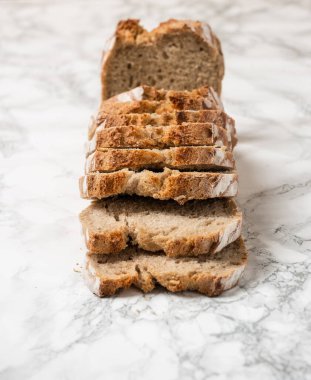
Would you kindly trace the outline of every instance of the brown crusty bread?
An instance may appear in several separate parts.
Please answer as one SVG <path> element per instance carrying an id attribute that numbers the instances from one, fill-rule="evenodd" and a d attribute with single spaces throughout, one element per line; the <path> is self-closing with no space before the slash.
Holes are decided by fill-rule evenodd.
<path id="1" fill-rule="evenodd" d="M 191 110 L 195 111 L 207 109 L 214 109 L 205 107 L 204 99 L 197 99 L 197 100 L 180 104 L 180 108 L 177 108 L 175 104 L 169 102 L 157 101 L 144 100 L 140 101 L 135 101 L 120 103 L 104 103 L 100 105 L 99 113 L 123 114 L 134 113 L 155 113 L 160 114 L 166 112 L 171 112 L 177 110 Z"/>
<path id="2" fill-rule="evenodd" d="M 219 172 L 183 172 L 166 168 L 161 172 L 156 172 L 145 170 L 138 172 L 132 171 L 125 169 L 111 173 L 93 173 L 80 178 L 79 183 L 81 197 L 87 199 L 102 199 L 121 194 L 136 195 L 155 198 L 161 200 L 167 200 L 172 199 L 181 204 L 194 199 L 201 200 L 220 197 L 232 197 L 237 195 L 238 185 L 238 176 L 235 171 Z"/>
<path id="3" fill-rule="evenodd" d="M 189 91 L 185 90 L 175 91 L 177 90 L 157 89 L 152 86 L 142 85 L 118 94 L 106 100 L 102 101 L 102 106 L 106 105 L 110 105 L 113 103 L 125 103 L 137 101 L 145 101 L 143 100 L 162 102 L 171 104 L 176 109 L 180 110 L 190 108 L 192 104 L 200 104 L 203 108 L 210 109 L 223 109 L 223 105 L 221 99 L 212 87 L 204 86 Z"/>
<path id="4" fill-rule="evenodd" d="M 219 148 L 212 146 L 189 146 L 187 147 L 171 147 L 167 149 L 123 149 L 103 148 L 89 155 L 86 160 L 85 170 L 85 174 L 96 172 L 111 172 L 126 168 L 137 171 L 144 169 L 160 169 L 167 168 L 183 170 L 190 170 L 233 169 L 235 164 L 232 151 L 226 150 L 225 147 Z"/>
<path id="5" fill-rule="evenodd" d="M 209 110 L 193 111 L 188 110 L 184 111 L 175 111 L 167 113 L 157 114 L 151 114 L 147 113 L 137 114 L 133 113 L 127 114 L 117 114 L 99 113 L 96 119 L 92 118 L 89 129 L 88 135 L 90 140 L 93 136 L 98 126 L 105 128 L 134 125 L 137 126 L 156 126 L 179 125 L 187 124 L 191 123 L 195 129 L 196 124 L 208 123 L 212 123 L 227 130 L 230 135 L 234 137 L 234 143 L 236 143 L 236 133 L 234 120 L 226 114 L 220 110 Z"/>
<path id="6" fill-rule="evenodd" d="M 114 198 L 93 203 L 80 214 L 80 219 L 82 224 L 88 251 L 92 253 L 113 254 L 121 252 L 130 243 L 148 251 L 164 251 L 167 255 L 172 257 L 206 255 L 212 255 L 220 251 L 226 246 L 237 239 L 241 235 L 242 215 L 235 202 L 230 199 L 213 199 L 201 201 L 190 201 L 181 206 L 171 201 L 164 201 L 160 202 L 154 199 L 137 197 L 124 197 L 122 198 Z"/>
<path id="7" fill-rule="evenodd" d="M 247 262 L 247 252 L 242 237 L 228 246 L 221 252 L 212 257 L 204 255 L 197 257 L 185 257 L 177 259 L 171 258 L 159 253 L 150 253 L 134 247 L 127 248 L 123 253 L 116 255 L 87 255 L 84 271 L 84 277 L 87 284 L 91 291 L 100 297 L 113 295 L 119 290 L 123 288 L 128 288 L 133 285 L 145 292 L 149 292 L 153 290 L 156 285 L 160 285 L 172 292 L 191 290 L 196 291 L 209 296 L 215 296 L 219 295 L 224 291 L 234 287 L 238 282 L 243 272 Z"/>
<path id="8" fill-rule="evenodd" d="M 223 106 L 221 100 L 212 88 L 207 86 L 196 89 L 192 91 L 157 90 L 153 87 L 145 86 L 140 86 L 128 91 L 117 95 L 102 102 L 99 109 L 99 113 L 125 114 L 130 113 L 156 113 L 171 112 L 175 110 L 193 110 L 218 109 L 223 110 Z"/>
<path id="9" fill-rule="evenodd" d="M 134 103 L 135 108 L 138 107 L 140 113 L 142 113 L 141 109 L 151 110 L 151 112 L 155 111 L 155 105 L 157 108 L 159 104 L 164 105 L 169 109 L 176 110 L 189 110 L 212 109 L 219 109 L 223 110 L 223 105 L 219 97 L 212 87 L 205 86 L 189 91 L 177 91 L 173 90 L 157 89 L 154 87 L 143 85 L 116 95 L 106 100 L 102 101 L 99 111 L 113 113 L 115 108 L 119 112 L 120 108 Z M 127 108 L 121 108 L 127 110 Z"/>
<path id="10" fill-rule="evenodd" d="M 179 90 L 189 90 L 207 85 L 213 87 L 219 95 L 221 91 L 221 83 L 224 73 L 224 61 L 220 43 L 208 24 L 197 21 L 171 19 L 161 24 L 149 33 L 139 25 L 139 20 L 125 20 L 119 22 L 110 48 L 104 56 L 102 70 L 102 98 L 107 99 L 113 96 L 143 84 L 161 88 Z"/>
<path id="11" fill-rule="evenodd" d="M 86 154 L 87 156 L 96 150 L 100 150 L 104 148 L 155 148 L 162 149 L 177 146 L 204 146 L 227 147 L 228 150 L 232 150 L 232 140 L 235 138 L 227 130 L 212 123 L 185 123 L 181 125 L 153 126 L 148 125 L 144 126 L 137 126 L 133 125 L 125 126 L 119 126 L 111 128 L 105 128 L 103 125 L 98 127 L 92 139 L 87 142 L 86 147 Z"/>

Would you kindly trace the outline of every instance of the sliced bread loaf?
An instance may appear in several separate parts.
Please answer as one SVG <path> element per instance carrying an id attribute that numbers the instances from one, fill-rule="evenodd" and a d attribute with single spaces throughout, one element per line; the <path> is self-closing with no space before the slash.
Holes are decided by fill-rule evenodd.
<path id="1" fill-rule="evenodd" d="M 154 172 L 146 170 L 136 172 L 125 169 L 111 173 L 98 173 L 90 174 L 80 178 L 80 193 L 82 198 L 89 199 L 101 199 L 121 194 L 136 195 L 163 200 L 167 200 L 172 199 L 181 204 L 193 199 L 205 199 L 221 197 L 232 197 L 237 195 L 238 183 L 238 177 L 236 171 L 220 172 L 182 172 L 166 168 L 161 172 Z"/>
<path id="2" fill-rule="evenodd" d="M 224 62 L 220 43 L 208 24 L 186 20 L 171 20 L 161 24 L 150 32 L 141 27 L 138 20 L 127 20 L 119 22 L 110 48 L 104 57 L 102 71 L 103 100 L 140 85 L 145 84 L 161 88 L 180 90 L 189 90 L 207 85 L 212 86 L 219 94 L 221 90 L 221 83 L 224 73 Z"/>
<path id="3" fill-rule="evenodd" d="M 198 123 L 194 125 L 190 123 L 185 123 L 182 125 L 155 126 L 137 126 L 133 125 L 127 126 L 120 126 L 106 129 L 103 125 L 98 127 L 92 139 L 86 144 L 86 155 L 92 154 L 95 150 L 106 148 L 163 148 L 178 146 L 205 146 L 227 147 L 230 151 L 232 148 L 232 140 L 235 138 L 223 128 L 211 123 Z"/>
<path id="4" fill-rule="evenodd" d="M 126 168 L 131 170 L 154 169 L 159 169 L 167 167 L 172 169 L 189 170 L 231 169 L 234 168 L 234 160 L 232 152 L 222 148 L 216 148 L 212 146 L 189 146 L 187 147 L 173 147 L 166 149 L 122 149 L 104 148 L 95 152 L 88 156 L 85 167 L 85 173 L 100 172 L 110 172 Z"/>
<path id="5" fill-rule="evenodd" d="M 157 284 L 162 286 L 171 292 L 175 292 L 189 290 L 193 290 L 209 296 L 216 296 L 233 287 L 237 284 L 243 272 L 247 262 L 247 252 L 242 237 L 235 242 L 223 249 L 223 251 L 212 257 L 202 255 L 199 257 L 191 257 L 175 259 L 159 254 L 150 253 L 134 247 L 128 248 L 122 253 L 117 255 L 95 255 L 87 256 L 84 272 L 85 280 L 91 291 L 100 297 L 113 295 L 119 290 L 123 288 L 128 288 L 133 285 L 145 292 L 149 292 L 153 290 Z"/>
<path id="6" fill-rule="evenodd" d="M 159 201 L 148 198 L 132 197 L 111 199 L 93 203 L 80 214 L 80 218 L 85 236 L 87 249 L 93 253 L 109 254 L 118 253 L 124 249 L 130 241 L 141 248 L 150 251 L 163 251 L 170 257 L 186 256 L 195 256 L 203 254 L 213 254 L 220 251 L 227 245 L 236 240 L 241 235 L 242 215 L 234 201 L 230 199 L 216 199 L 201 201 L 190 201 L 181 206 L 171 201 Z"/>

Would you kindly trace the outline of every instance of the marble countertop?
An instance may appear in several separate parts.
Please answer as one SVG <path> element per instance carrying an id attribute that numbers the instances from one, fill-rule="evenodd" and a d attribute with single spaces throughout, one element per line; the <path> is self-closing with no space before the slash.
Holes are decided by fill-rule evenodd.
<path id="1" fill-rule="evenodd" d="M 259 379 L 300 380 L 311 379 L 311 84 L 310 1 L 252 1 L 146 0 L 75 1 L 1 0 L 0 6 L 0 206 L 1 265 L 0 270 L 0 380 L 29 379 L 185 380 Z M 239 202 L 245 214 L 244 234 L 251 259 L 239 287 L 213 299 L 190 293 L 175 295 L 159 290 L 143 296 L 138 290 L 128 290 L 111 299 L 99 299 L 91 294 L 73 268 L 82 261 L 84 251 L 77 214 L 88 202 L 79 199 L 77 180 L 83 169 L 83 148 L 90 114 L 96 109 L 100 90 L 99 79 L 100 57 L 106 38 L 110 36 L 118 19 L 128 17 L 142 18 L 148 28 L 170 17 L 208 20 L 222 40 L 226 63 L 223 99 L 227 112 L 236 118 L 239 140 L 236 156 L 240 177 Z"/>

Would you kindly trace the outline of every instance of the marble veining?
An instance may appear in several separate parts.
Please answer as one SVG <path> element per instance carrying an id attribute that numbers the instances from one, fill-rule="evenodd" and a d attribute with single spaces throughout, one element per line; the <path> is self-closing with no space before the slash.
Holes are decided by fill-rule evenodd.
<path id="1" fill-rule="evenodd" d="M 233 1 L 139 0 L 76 1 L 2 0 L 0 5 L 0 212 L 1 261 L 0 272 L 0 379 L 69 379 L 150 380 L 256 379 L 299 380 L 311 379 L 311 136 L 311 54 L 310 31 L 311 8 L 309 0 L 286 1 L 276 0 Z M 239 143 L 235 154 L 240 177 L 239 202 L 245 214 L 244 233 L 250 256 L 249 264 L 238 287 L 214 299 L 191 293 L 176 295 L 159 290 L 145 296 L 135 289 L 122 292 L 118 297 L 98 299 L 83 285 L 79 271 L 85 253 L 77 215 L 88 203 L 79 198 L 77 179 L 83 172 L 85 142 L 90 115 L 97 109 L 100 91 L 99 78 L 101 52 L 119 19 L 127 17 L 142 18 L 148 28 L 170 17 L 208 20 L 222 41 L 226 67 L 223 89 L 223 100 L 226 111 L 236 119 Z"/>

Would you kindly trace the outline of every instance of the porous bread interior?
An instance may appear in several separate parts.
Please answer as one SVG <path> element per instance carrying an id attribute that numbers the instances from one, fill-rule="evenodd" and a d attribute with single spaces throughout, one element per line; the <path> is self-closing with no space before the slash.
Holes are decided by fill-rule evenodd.
<path id="1" fill-rule="evenodd" d="M 226 276 L 237 269 L 237 266 L 241 266 L 245 265 L 247 258 L 247 253 L 241 238 L 236 241 L 223 249 L 223 250 L 212 257 L 204 255 L 193 257 L 171 258 L 159 253 L 155 253 L 147 252 L 136 247 L 129 247 L 123 253 L 116 255 L 92 255 L 89 259 L 92 263 L 98 277 L 105 277 L 106 280 L 110 278 L 116 279 L 120 276 L 134 272 L 137 265 L 141 266 L 142 270 L 146 270 L 151 271 L 154 276 L 161 276 L 165 275 L 172 276 L 193 276 L 200 273 L 208 273 L 216 277 L 222 276 Z"/>
<path id="2" fill-rule="evenodd" d="M 105 81 L 107 90 L 106 97 L 107 98 L 138 86 L 142 84 L 168 89 L 181 90 L 191 90 L 206 85 L 211 85 L 219 94 L 219 62 L 212 57 L 210 49 L 208 49 L 205 42 L 199 39 L 192 33 L 185 33 L 181 34 L 173 34 L 163 35 L 162 38 L 156 40 L 152 46 L 149 44 L 122 44 L 115 50 L 114 55 L 107 64 L 105 69 L 107 73 Z"/>
<path id="3" fill-rule="evenodd" d="M 141 246 L 143 244 L 145 249 L 152 251 L 160 251 L 166 243 L 172 240 L 185 239 L 192 235 L 196 236 L 201 235 L 207 236 L 220 230 L 232 222 L 236 223 L 241 219 L 241 215 L 237 208 L 235 203 L 231 200 L 219 199 L 214 199 L 198 201 L 190 201 L 184 205 L 179 205 L 171 201 L 159 201 L 137 197 L 120 197 L 93 203 L 82 212 L 80 217 L 82 223 L 87 230 L 93 233 L 99 233 L 117 228 L 123 227 L 125 232 L 130 236 L 133 244 L 137 244 L 137 238 Z"/>

